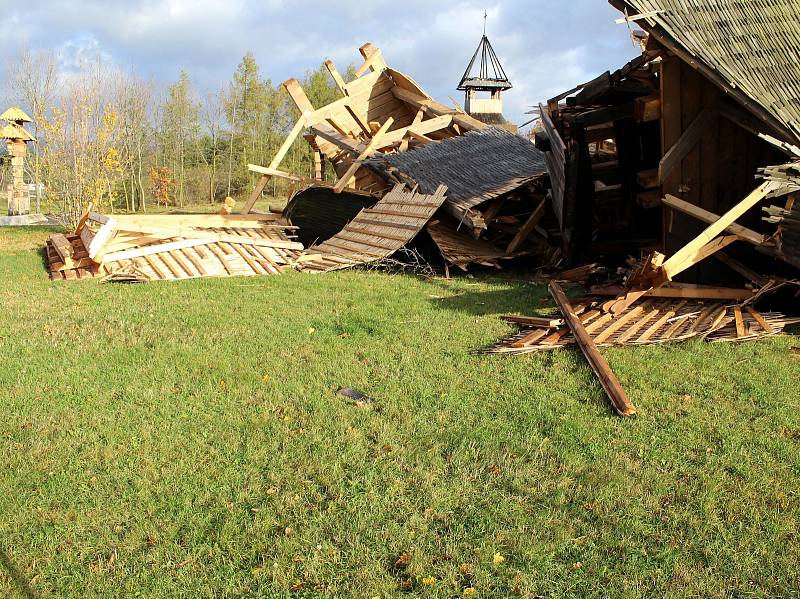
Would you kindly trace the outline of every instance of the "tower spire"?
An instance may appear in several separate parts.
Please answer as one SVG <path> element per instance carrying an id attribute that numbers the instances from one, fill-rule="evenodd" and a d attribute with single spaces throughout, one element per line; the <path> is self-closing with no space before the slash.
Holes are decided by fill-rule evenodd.
<path id="1" fill-rule="evenodd" d="M 484 121 L 503 122 L 501 93 L 512 86 L 486 34 L 486 27 L 489 14 L 484 9 L 483 20 L 483 33 L 478 45 L 456 89 L 466 92 L 464 106 L 467 113 Z M 489 98 L 478 97 L 479 93 L 489 93 Z"/>

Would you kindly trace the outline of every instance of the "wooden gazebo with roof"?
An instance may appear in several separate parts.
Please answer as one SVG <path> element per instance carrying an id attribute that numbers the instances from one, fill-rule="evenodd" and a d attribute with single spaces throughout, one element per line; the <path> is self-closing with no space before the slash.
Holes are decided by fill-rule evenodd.
<path id="1" fill-rule="evenodd" d="M 36 139 L 23 127 L 24 123 L 31 122 L 31 118 L 18 107 L 12 107 L 0 114 L 0 118 L 8 123 L 0 129 L 0 139 L 6 139 L 8 151 L 11 157 L 12 179 L 7 188 L 8 200 L 8 216 L 22 216 L 30 213 L 30 194 L 24 180 L 24 158 L 27 152 L 26 143 Z"/>

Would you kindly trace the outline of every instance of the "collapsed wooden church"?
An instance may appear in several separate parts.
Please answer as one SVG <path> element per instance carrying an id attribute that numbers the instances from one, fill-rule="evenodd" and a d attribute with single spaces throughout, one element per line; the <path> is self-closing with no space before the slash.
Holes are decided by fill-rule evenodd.
<path id="1" fill-rule="evenodd" d="M 116 280 L 144 280 L 279 273 L 289 269 L 318 273 L 385 261 L 404 248 L 422 243 L 435 248 L 445 267 L 493 266 L 512 260 L 526 273 L 548 281 L 563 318 L 511 315 L 506 318 L 520 330 L 487 349 L 492 353 L 525 353 L 576 344 L 582 349 L 619 414 L 632 415 L 636 411 L 596 346 L 665 343 L 698 337 L 713 342 L 754 340 L 778 334 L 800 319 L 760 303 L 771 291 L 788 292 L 790 310 L 797 314 L 800 259 L 800 212 L 793 195 L 800 190 L 800 73 L 794 64 L 800 53 L 800 20 L 794 0 L 609 0 L 622 14 L 620 23 L 642 27 L 631 33 L 642 53 L 622 67 L 580 84 L 540 105 L 534 144 L 502 117 L 502 93 L 512 87 L 485 34 L 457 87 L 465 93 L 464 108 L 438 103 L 407 75 L 388 66 L 379 48 L 367 43 L 359 49 L 364 62 L 347 83 L 331 61 L 324 62 L 342 97 L 326 106 L 313 106 L 295 78 L 283 83 L 300 116 L 269 166 L 249 165 L 260 179 L 238 215 L 115 218 L 88 212 L 72 236 L 54 236 L 47 246 L 52 278 L 110 277 Z M 286 208 L 276 214 L 254 210 L 270 179 L 287 179 L 293 187 Z M 314 155 L 315 172 L 310 176 L 280 170 L 284 156 L 302 134 Z M 590 293 L 576 301 L 570 300 L 559 284 L 582 283 Z"/>
<path id="2" fill-rule="evenodd" d="M 800 77 L 795 64 L 800 51 L 800 13 L 792 0 L 737 2 L 669 0 L 609 0 L 623 15 L 621 21 L 641 26 L 635 38 L 642 44 L 642 54 L 613 72 L 607 72 L 540 105 L 542 129 L 536 136 L 537 147 L 545 151 L 550 176 L 553 209 L 562 230 L 565 250 L 573 262 L 657 251 L 669 257 L 693 239 L 707 226 L 745 199 L 757 186 L 758 169 L 783 163 L 793 156 L 790 146 L 800 141 Z M 738 216 L 713 256 L 682 276 L 688 281 L 760 282 L 756 272 L 791 274 L 782 261 L 800 268 L 800 254 L 782 243 L 781 232 L 763 221 L 763 213 L 756 209 Z"/>

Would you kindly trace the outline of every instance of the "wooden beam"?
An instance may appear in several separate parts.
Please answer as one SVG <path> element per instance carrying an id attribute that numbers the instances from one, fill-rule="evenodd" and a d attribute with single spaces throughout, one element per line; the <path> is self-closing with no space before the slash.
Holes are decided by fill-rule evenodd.
<path id="1" fill-rule="evenodd" d="M 646 122 L 661 119 L 661 102 L 660 93 L 634 99 L 634 114 L 637 122 Z"/>
<path id="2" fill-rule="evenodd" d="M 716 214 L 669 194 L 668 194 L 660 201 L 665 205 L 697 219 L 708 224 L 716 223 L 720 217 Z M 743 240 L 755 245 L 763 245 L 768 241 L 769 237 L 746 227 L 734 223 L 725 228 L 725 232 L 736 235 Z"/>
<path id="3" fill-rule="evenodd" d="M 261 228 L 265 226 L 269 227 L 292 228 L 283 224 L 275 224 L 281 217 L 277 214 L 253 214 L 245 215 L 233 214 L 229 215 L 213 214 L 129 214 L 125 215 L 114 215 L 119 229 L 128 230 L 136 230 L 131 228 L 140 225 L 152 226 L 183 227 L 221 227 L 244 228 Z"/>
<path id="4" fill-rule="evenodd" d="M 340 135 L 347 137 L 351 135 L 350 131 L 346 129 L 334 118 L 331 117 L 326 119 L 327 123 L 331 125 Z"/>
<path id="5" fill-rule="evenodd" d="M 93 203 L 91 201 L 87 207 L 86 211 L 82 214 L 75 229 L 74 234 L 80 235 L 85 226 L 86 223 L 90 216 L 92 212 Z"/>
<path id="6" fill-rule="evenodd" d="M 359 50 L 365 60 L 361 67 L 356 72 L 356 77 L 359 77 L 369 70 L 374 71 L 381 71 L 387 66 L 383 58 L 380 49 L 368 42 L 361 46 Z"/>
<path id="7" fill-rule="evenodd" d="M 133 233 L 143 233 L 158 238 L 168 239 L 176 237 L 205 240 L 209 242 L 215 242 L 236 243 L 253 246 L 300 250 L 304 249 L 301 243 L 288 240 L 275 240 L 267 238 L 245 236 L 190 228 L 162 226 L 138 226 Z"/>
<path id="8" fill-rule="evenodd" d="M 746 307 L 748 312 L 764 330 L 766 333 L 771 334 L 775 331 L 773 328 L 765 318 L 758 312 L 750 307 Z"/>
<path id="9" fill-rule="evenodd" d="M 306 126 L 306 121 L 305 117 L 301 116 L 294 126 L 269 165 L 268 169 L 277 169 L 288 151 L 298 136 Z M 263 174 L 260 178 L 256 186 L 249 196 L 242 209 L 240 214 L 248 214 L 251 210 L 263 191 L 270 179 L 269 175 Z"/>
<path id="10" fill-rule="evenodd" d="M 640 297 L 671 298 L 724 300 L 742 301 L 753 298 L 755 292 L 748 289 L 731 288 L 684 284 L 671 283 L 663 286 L 644 291 Z M 591 286 L 590 291 L 594 295 L 618 296 L 627 292 L 624 287 L 616 285 Z"/>
<path id="11" fill-rule="evenodd" d="M 739 238 L 734 235 L 718 237 L 700 248 L 695 254 L 682 263 L 678 264 L 665 264 L 664 271 L 670 280 L 679 273 L 684 271 L 731 244 Z"/>
<path id="12" fill-rule="evenodd" d="M 334 193 L 340 193 L 347 185 L 351 177 L 353 177 L 361 165 L 362 161 L 372 155 L 380 145 L 384 136 L 395 120 L 390 116 L 383 124 L 379 130 L 374 135 L 365 149 L 350 166 L 344 174 L 339 179 L 333 187 Z"/>
<path id="13" fill-rule="evenodd" d="M 432 114 L 439 116 L 446 115 L 451 115 L 454 122 L 466 130 L 483 129 L 489 126 L 468 115 L 458 113 L 453 109 L 430 98 L 423 96 L 418 93 L 395 86 L 391 89 L 392 93 L 396 98 L 417 108 L 421 108 Z"/>
<path id="14" fill-rule="evenodd" d="M 662 158 L 659 163 L 658 171 L 659 175 L 659 184 L 663 184 L 667 176 L 696 145 L 717 116 L 718 110 L 711 108 L 704 108 L 692 122 L 683 132 L 678 140 L 673 144 Z"/>
<path id="15" fill-rule="evenodd" d="M 771 181 L 765 181 L 746 197 L 704 230 L 701 234 L 684 246 L 670 258 L 663 263 L 662 270 L 668 279 L 676 275 L 692 264 L 692 259 L 704 246 L 715 238 L 736 220 L 780 185 Z"/>
<path id="16" fill-rule="evenodd" d="M 517 232 L 509 244 L 506 249 L 506 253 L 509 254 L 513 253 L 517 248 L 531 233 L 538 224 L 545 212 L 547 203 L 546 199 L 542 199 L 540 203 L 537 207 L 531 214 L 527 220 Z"/>
<path id="17" fill-rule="evenodd" d="M 376 72 L 354 81 L 347 84 L 349 96 L 344 97 L 319 108 L 306 115 L 306 122 L 308 126 L 313 126 L 325 121 L 332 117 L 337 118 L 345 109 L 345 105 L 350 104 L 357 100 L 363 95 L 365 99 L 368 97 L 368 90 L 354 92 L 350 89 L 353 84 L 358 83 L 363 86 L 373 85 L 383 76 L 380 72 Z"/>
<path id="18" fill-rule="evenodd" d="M 347 97 L 348 93 L 344 80 L 332 60 L 326 59 L 324 64 L 331 76 L 340 92 Z"/>
<path id="19" fill-rule="evenodd" d="M 303 181 L 305 179 L 277 169 L 251 164 L 247 165 L 249 171 L 267 175 L 274 177 L 282 178 L 297 182 Z"/>
<path id="20" fill-rule="evenodd" d="M 543 317 L 520 316 L 514 315 L 505 315 L 500 317 L 504 321 L 526 326 L 546 328 L 554 328 L 562 326 L 565 324 L 563 319 Z"/>
<path id="21" fill-rule="evenodd" d="M 314 112 L 314 108 L 296 78 L 290 78 L 282 84 L 303 116 Z"/>
<path id="22" fill-rule="evenodd" d="M 715 258 L 739 274 L 746 279 L 758 286 L 762 286 L 766 284 L 768 280 L 767 278 L 762 276 L 739 261 L 722 251 L 720 251 L 714 254 Z"/>
<path id="23" fill-rule="evenodd" d="M 559 284 L 552 280 L 549 284 L 549 291 L 559 307 L 580 348 L 599 380 L 617 413 L 622 416 L 632 416 L 636 414 L 636 410 L 607 362 L 599 352 L 590 335 L 585 328 Z"/>
<path id="24" fill-rule="evenodd" d="M 364 134 L 368 137 L 372 137 L 372 131 L 369 126 L 354 110 L 350 104 L 346 104 L 345 107 L 346 111 L 350 114 L 351 117 L 356 123 Z"/>
<path id="25" fill-rule="evenodd" d="M 426 145 L 433 142 L 434 140 L 420 133 L 418 133 L 412 129 L 409 129 L 408 136 L 414 140 L 422 145 Z"/>
<path id="26" fill-rule="evenodd" d="M 74 268 L 73 249 L 71 244 L 63 234 L 54 234 L 50 236 L 49 240 L 52 246 L 55 250 L 65 268 L 70 269 Z"/>
<path id="27" fill-rule="evenodd" d="M 107 218 L 106 222 L 102 225 L 92 239 L 90 245 L 86 247 L 90 259 L 96 262 L 101 262 L 105 247 L 114 237 L 117 232 L 117 222 L 112 218 Z"/>
<path id="28" fill-rule="evenodd" d="M 356 156 L 362 151 L 365 146 L 362 144 L 346 136 L 338 137 L 324 130 L 314 126 L 310 128 L 314 136 L 318 136 L 341 149 L 349 154 Z"/>

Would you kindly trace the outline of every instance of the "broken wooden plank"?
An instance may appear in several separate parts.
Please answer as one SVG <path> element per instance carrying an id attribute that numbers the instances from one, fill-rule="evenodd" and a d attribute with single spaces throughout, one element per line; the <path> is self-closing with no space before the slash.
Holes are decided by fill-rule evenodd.
<path id="1" fill-rule="evenodd" d="M 662 271 L 668 280 L 672 278 L 693 264 L 693 258 L 701 248 L 714 239 L 736 220 L 772 192 L 780 186 L 776 182 L 766 181 L 760 185 L 747 196 L 706 228 L 702 233 L 684 246 L 662 264 Z"/>
<path id="2" fill-rule="evenodd" d="M 670 194 L 666 194 L 664 198 L 661 199 L 661 203 L 671 208 L 693 217 L 707 224 L 711 224 L 717 222 L 720 218 L 720 216 L 676 197 Z M 755 245 L 762 245 L 767 242 L 768 236 L 757 232 L 736 223 L 731 223 L 723 230 L 728 233 L 737 236 L 743 240 Z"/>
<path id="3" fill-rule="evenodd" d="M 324 61 L 324 65 L 327 69 L 339 90 L 344 96 L 348 96 L 346 85 L 341 75 L 332 60 L 328 59 Z"/>
<path id="4" fill-rule="evenodd" d="M 773 328 L 760 312 L 757 311 L 752 308 L 748 307 L 747 311 L 762 328 L 765 332 L 769 334 L 773 334 L 774 330 Z"/>
<path id="5" fill-rule="evenodd" d="M 273 169 L 277 169 L 297 137 L 306 126 L 306 118 L 302 115 L 298 120 L 267 168 Z M 242 214 L 248 214 L 251 210 L 263 191 L 270 179 L 269 175 L 262 175 L 259 181 L 244 205 L 241 211 Z"/>
<path id="6" fill-rule="evenodd" d="M 542 328 L 554 328 L 565 325 L 564 319 L 541 317 L 522 316 L 512 315 L 505 315 L 500 318 L 507 322 L 528 326 Z"/>
<path id="7" fill-rule="evenodd" d="M 547 205 L 546 199 L 542 199 L 538 206 L 531 214 L 527 220 L 518 231 L 506 249 L 506 253 L 509 254 L 513 253 L 517 248 L 531 233 L 538 224 L 543 216 Z"/>
<path id="8" fill-rule="evenodd" d="M 742 301 L 752 298 L 755 292 L 749 289 L 745 289 L 672 283 L 671 284 L 643 291 L 639 297 L 674 298 L 731 300 Z M 619 296 L 627 292 L 625 287 L 613 285 L 599 285 L 591 287 L 590 292 L 598 295 Z"/>
<path id="9" fill-rule="evenodd" d="M 745 326 L 741 308 L 740 306 L 736 306 L 733 308 L 734 314 L 737 338 L 741 338 L 746 336 L 747 332 Z"/>
<path id="10" fill-rule="evenodd" d="M 632 416 L 636 414 L 636 410 L 607 362 L 600 353 L 575 312 L 566 295 L 559 284 L 552 280 L 549 284 L 549 291 L 559 307 L 581 350 L 600 381 L 603 388 L 610 399 L 615 410 L 622 416 Z"/>
<path id="11" fill-rule="evenodd" d="M 381 141 L 389 128 L 390 128 L 394 121 L 393 117 L 389 117 L 371 139 L 367 146 L 350 166 L 344 174 L 337 181 L 333 188 L 334 193 L 341 193 L 348 184 L 350 180 L 361 166 L 361 163 L 375 152 L 380 145 Z"/>

